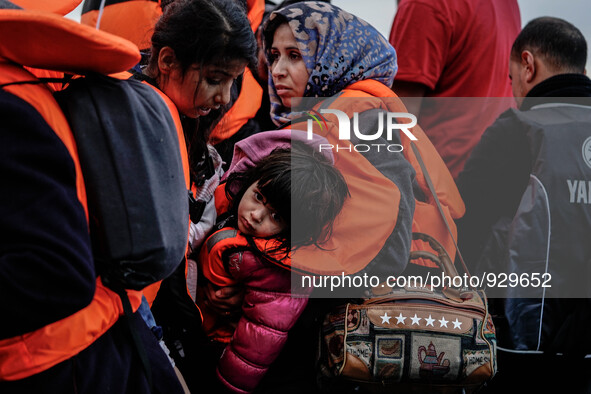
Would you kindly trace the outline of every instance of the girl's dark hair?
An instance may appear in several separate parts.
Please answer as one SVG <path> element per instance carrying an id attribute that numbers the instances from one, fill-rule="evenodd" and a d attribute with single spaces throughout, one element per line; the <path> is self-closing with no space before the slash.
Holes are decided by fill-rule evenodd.
<path id="1" fill-rule="evenodd" d="M 320 247 L 331 235 L 333 222 L 341 210 L 345 200 L 349 194 L 348 187 L 341 173 L 321 154 L 304 143 L 293 141 L 291 148 L 278 148 L 256 165 L 241 173 L 234 173 L 229 176 L 226 186 L 226 194 L 230 202 L 230 212 L 236 214 L 241 199 L 246 191 L 253 183 L 258 182 L 258 188 L 269 204 L 282 217 L 286 224 L 286 229 L 275 237 L 281 242 L 276 250 L 288 253 L 302 246 L 313 245 Z"/>
<path id="2" fill-rule="evenodd" d="M 235 60 L 245 60 L 252 69 L 257 65 L 257 44 L 243 6 L 240 2 L 229 0 L 176 0 L 163 6 L 163 14 L 155 26 L 152 38 L 151 54 L 147 65 L 146 74 L 156 80 L 159 74 L 158 57 L 161 49 L 165 47 L 172 48 L 184 74 L 192 65 L 197 64 L 202 68 L 206 65 L 222 65 Z M 222 117 L 227 108 L 221 108 L 217 110 L 212 110 L 209 115 L 199 120 L 181 116 L 189 155 L 189 162 L 192 178 L 199 178 L 203 165 L 208 159 L 206 143 L 212 128 Z"/>
<path id="3" fill-rule="evenodd" d="M 202 65 L 212 64 L 221 65 L 233 60 L 240 59 L 246 60 L 250 66 L 256 65 L 257 59 L 256 55 L 257 47 L 253 32 L 245 13 L 245 9 L 237 2 L 232 0 L 176 0 L 165 7 L 163 15 L 156 24 L 152 38 L 151 55 L 148 64 L 148 74 L 154 78 L 158 73 L 157 63 L 159 52 L 165 46 L 172 47 L 184 73 L 191 65 L 197 64 Z"/>

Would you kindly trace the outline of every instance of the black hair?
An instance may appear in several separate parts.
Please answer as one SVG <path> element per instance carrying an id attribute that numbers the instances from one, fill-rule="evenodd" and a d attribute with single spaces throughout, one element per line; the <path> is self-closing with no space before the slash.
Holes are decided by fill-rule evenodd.
<path id="1" fill-rule="evenodd" d="M 268 64 L 272 64 L 270 53 L 272 46 L 274 38 L 275 31 L 283 24 L 289 23 L 287 19 L 284 15 L 280 14 L 275 14 L 274 18 L 266 20 L 263 26 L 262 39 L 263 37 L 263 46 Z"/>
<path id="2" fill-rule="evenodd" d="M 166 4 L 163 8 L 163 14 L 154 29 L 150 56 L 145 73 L 155 80 L 160 72 L 158 68 L 158 57 L 161 49 L 165 47 L 172 48 L 183 74 L 193 65 L 197 64 L 202 68 L 206 65 L 222 65 L 235 60 L 245 60 L 251 68 L 256 66 L 256 58 L 257 44 L 244 8 L 239 2 L 231 0 L 175 0 Z M 204 166 L 208 161 L 208 155 L 206 145 L 211 129 L 222 117 L 228 107 L 220 107 L 201 119 L 192 119 L 181 115 L 189 156 L 189 165 L 192 179 L 199 178 Z"/>
<path id="3" fill-rule="evenodd" d="M 151 56 L 148 65 L 148 72 L 153 78 L 157 73 L 157 62 L 159 53 L 162 48 L 167 46 L 173 49 L 183 71 L 195 64 L 203 65 L 208 64 L 224 64 L 232 60 L 241 59 L 246 60 L 250 66 L 256 65 L 256 41 L 244 9 L 239 3 L 232 0 L 176 0 L 165 7 L 163 15 L 156 24 L 152 38 Z"/>
<path id="4" fill-rule="evenodd" d="M 165 10 L 167 6 L 174 2 L 176 0 L 161 0 L 160 2 L 160 6 L 163 12 Z"/>
<path id="5" fill-rule="evenodd" d="M 587 57 L 587 44 L 585 39 L 580 30 L 570 23 L 562 19 L 551 17 L 539 17 L 529 22 L 523 29 L 517 37 L 512 47 L 511 55 L 514 60 L 518 60 L 523 50 L 528 50 L 535 54 L 543 57 L 548 67 L 555 72 L 561 72 L 584 73 Z"/>
<path id="6" fill-rule="evenodd" d="M 279 214 L 286 224 L 284 231 L 274 237 L 281 242 L 276 250 L 287 253 L 307 245 L 315 245 L 319 247 L 331 236 L 333 224 L 349 194 L 347 185 L 341 173 L 321 154 L 304 143 L 293 141 L 291 148 L 277 148 L 255 166 L 243 172 L 230 174 L 226 184 L 226 194 L 230 202 L 230 213 L 236 214 L 239 204 L 247 189 L 256 182 L 261 193 L 272 208 Z"/>

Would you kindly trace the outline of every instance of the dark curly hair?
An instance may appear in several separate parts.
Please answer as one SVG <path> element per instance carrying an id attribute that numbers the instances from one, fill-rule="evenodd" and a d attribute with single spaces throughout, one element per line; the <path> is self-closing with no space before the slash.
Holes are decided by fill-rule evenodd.
<path id="1" fill-rule="evenodd" d="M 321 154 L 302 142 L 293 141 L 291 148 L 278 148 L 258 163 L 244 172 L 231 174 L 227 181 L 225 190 L 230 203 L 230 213 L 236 214 L 240 202 L 247 189 L 256 182 L 262 195 L 286 223 L 286 229 L 274 237 L 280 241 L 279 251 L 287 253 L 303 246 L 314 245 L 320 247 L 331 235 L 333 222 L 341 210 L 346 199 L 349 195 L 348 187 L 341 173 Z"/>

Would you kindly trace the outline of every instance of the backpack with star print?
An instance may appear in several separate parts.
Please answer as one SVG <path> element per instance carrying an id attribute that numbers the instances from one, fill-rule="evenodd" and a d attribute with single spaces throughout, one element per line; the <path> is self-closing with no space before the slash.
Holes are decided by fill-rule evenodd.
<path id="1" fill-rule="evenodd" d="M 495 329 L 488 310 L 486 297 L 482 291 L 467 288 L 456 270 L 444 248 L 433 238 L 425 234 L 413 233 L 413 238 L 427 242 L 438 255 L 423 251 L 411 251 L 411 259 L 420 258 L 432 260 L 441 268 L 435 277 L 406 276 L 392 277 L 373 289 L 374 296 L 359 303 L 348 303 L 329 313 L 323 322 L 319 360 L 321 385 L 334 389 L 353 384 L 374 392 L 405 392 L 422 388 L 431 392 L 453 388 L 477 388 L 493 377 L 496 371 L 496 342 Z"/>

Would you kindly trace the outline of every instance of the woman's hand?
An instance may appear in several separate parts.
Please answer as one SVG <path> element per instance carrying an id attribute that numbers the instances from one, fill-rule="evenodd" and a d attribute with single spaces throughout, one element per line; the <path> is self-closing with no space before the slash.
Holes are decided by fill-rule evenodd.
<path id="1" fill-rule="evenodd" d="M 205 296 L 207 305 L 221 315 L 229 315 L 240 310 L 244 296 L 244 287 L 238 285 L 234 286 L 218 287 L 210 283 L 209 283 L 203 287 L 203 292 Z"/>

